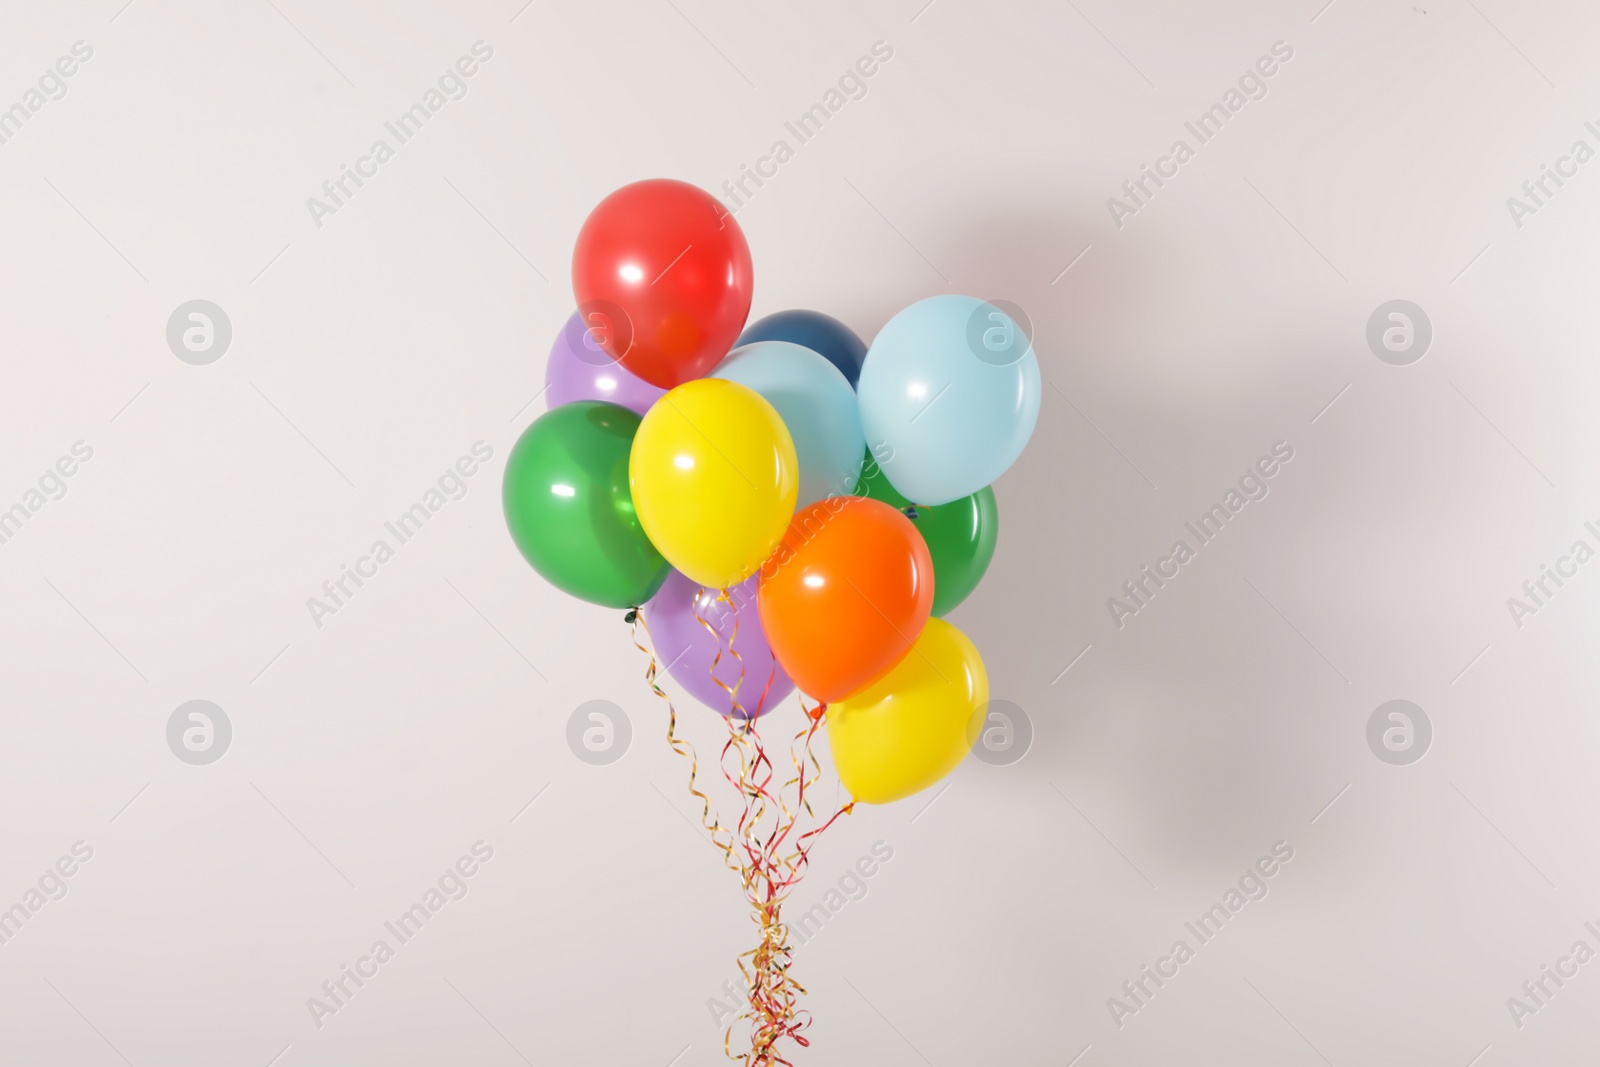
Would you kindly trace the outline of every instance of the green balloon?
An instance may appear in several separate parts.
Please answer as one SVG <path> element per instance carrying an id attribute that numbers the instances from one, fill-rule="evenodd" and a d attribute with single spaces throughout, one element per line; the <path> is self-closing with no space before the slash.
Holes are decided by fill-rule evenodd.
<path id="1" fill-rule="evenodd" d="M 629 455 L 641 416 L 620 406 L 595 400 L 564 404 L 543 414 L 523 432 L 507 460 L 501 492 L 508 531 L 525 559 L 551 584 L 580 599 L 611 608 L 637 607 L 647 601 L 663 583 L 672 569 L 646 536 L 634 508 L 629 485 Z"/>
<path id="2" fill-rule="evenodd" d="M 993 487 L 986 487 L 969 496 L 937 506 L 914 505 L 893 487 L 869 451 L 855 493 L 886 503 L 906 513 L 923 537 L 933 562 L 935 577 L 932 615 L 942 617 L 959 605 L 979 584 L 994 554 L 998 530 L 998 512 Z"/>

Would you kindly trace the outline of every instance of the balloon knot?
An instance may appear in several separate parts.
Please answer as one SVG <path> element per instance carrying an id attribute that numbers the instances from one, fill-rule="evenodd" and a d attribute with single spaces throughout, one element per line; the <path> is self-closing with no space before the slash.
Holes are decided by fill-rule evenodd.
<path id="1" fill-rule="evenodd" d="M 903 509 L 904 513 L 909 519 L 916 520 L 919 516 L 917 507 L 913 505 Z"/>
<path id="2" fill-rule="evenodd" d="M 624 622 L 631 625 L 636 622 L 638 615 L 637 609 L 634 609 L 627 612 L 624 618 Z"/>

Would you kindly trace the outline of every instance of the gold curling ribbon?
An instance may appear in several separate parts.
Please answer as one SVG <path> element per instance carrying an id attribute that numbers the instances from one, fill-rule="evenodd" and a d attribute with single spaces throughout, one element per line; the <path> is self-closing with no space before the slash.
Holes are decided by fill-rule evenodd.
<path id="1" fill-rule="evenodd" d="M 760 934 L 756 946 L 740 955 L 738 964 L 748 990 L 748 1003 L 733 1021 L 750 1020 L 751 1047 L 742 1053 L 732 1050 L 732 1023 L 725 1033 L 724 1047 L 727 1057 L 748 1067 L 793 1067 L 777 1048 L 785 1037 L 806 1048 L 811 1015 L 798 1004 L 807 991 L 790 975 L 793 953 L 781 908 L 805 873 L 816 837 L 853 809 L 854 801 L 848 801 L 819 826 L 817 820 L 807 789 L 814 790 L 824 771 L 811 745 L 826 716 L 826 704 L 808 705 L 800 698 L 808 723 L 790 742 L 789 754 L 795 775 L 776 786 L 777 772 L 764 747 L 756 722 L 773 684 L 770 675 L 752 714 L 738 700 L 745 678 L 745 663 L 733 647 L 738 633 L 738 607 L 724 588 L 715 600 L 735 613 L 725 651 L 739 665 L 738 676 L 730 686 L 715 675 L 725 646 L 718 632 L 698 610 L 703 588 L 696 593 L 695 618 L 718 643 L 711 667 L 712 681 L 727 694 L 732 714 L 724 717 L 730 733 L 719 758 L 719 769 L 741 797 L 742 810 L 734 829 L 723 828 L 711 798 L 697 787 L 698 757 L 691 743 L 676 735 L 676 710 L 657 680 L 658 664 L 653 650 L 638 641 L 639 628 L 650 639 L 643 612 L 638 608 L 628 614 L 635 646 L 650 659 L 644 677 L 653 693 L 668 703 L 668 744 L 690 763 L 688 790 L 702 805 L 701 821 L 728 867 L 740 875 L 742 890 Z"/>

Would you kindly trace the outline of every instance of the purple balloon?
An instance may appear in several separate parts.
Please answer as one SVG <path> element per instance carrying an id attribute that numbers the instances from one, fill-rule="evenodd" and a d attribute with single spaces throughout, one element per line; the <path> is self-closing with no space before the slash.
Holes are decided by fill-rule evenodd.
<path id="1" fill-rule="evenodd" d="M 757 606 L 758 573 L 727 592 L 734 604 L 718 603 L 719 590 L 702 588 L 675 569 L 645 608 L 645 616 L 658 660 L 665 664 L 674 680 L 696 698 L 725 717 L 735 714 L 728 693 L 713 680 L 712 664 L 720 648 L 721 658 L 716 667 L 715 678 L 730 686 L 738 683 L 737 698 L 743 718 L 762 715 L 777 705 L 794 689 L 794 684 L 773 656 L 762 627 Z M 728 636 L 743 663 L 743 679 L 740 683 L 740 662 L 729 655 Z M 696 616 L 697 612 L 717 632 L 714 638 Z"/>
<path id="2" fill-rule="evenodd" d="M 667 391 L 644 381 L 626 369 L 599 346 L 587 329 L 579 312 L 574 312 L 558 335 L 550 351 L 545 377 L 547 406 L 551 408 L 575 401 L 586 400 L 604 401 L 624 406 L 642 415 Z"/>

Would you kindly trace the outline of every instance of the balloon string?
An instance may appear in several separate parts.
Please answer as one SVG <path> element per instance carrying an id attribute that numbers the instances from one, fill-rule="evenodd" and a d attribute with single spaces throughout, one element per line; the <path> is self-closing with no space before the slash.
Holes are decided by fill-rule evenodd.
<path id="1" fill-rule="evenodd" d="M 810 1044 L 804 1033 L 811 1023 L 811 1013 L 798 1007 L 798 997 L 807 992 L 789 973 L 792 958 L 787 925 L 782 921 L 781 907 L 804 874 L 815 837 L 853 809 L 853 800 L 843 806 L 822 825 L 799 834 L 792 852 L 784 855 L 782 844 L 795 831 L 800 810 L 811 811 L 804 799 L 808 768 L 822 769 L 810 746 L 825 717 L 825 705 L 805 709 L 810 723 L 791 741 L 791 752 L 798 774 L 785 785 L 797 785 L 795 808 L 784 807 L 785 817 L 766 840 L 753 878 L 745 883 L 746 894 L 761 932 L 759 944 L 740 957 L 740 968 L 749 987 L 749 1007 L 738 1017 L 751 1019 L 752 1035 L 750 1051 L 737 1055 L 731 1051 L 731 1025 L 725 1036 L 725 1054 L 752 1067 L 792 1064 L 775 1050 L 778 1042 L 787 1037 L 804 1047 Z M 759 751 L 759 732 L 751 722 L 745 732 Z M 794 746 L 803 743 L 803 752 L 797 752 Z M 747 793 L 747 805 L 755 798 Z"/>
<path id="2" fill-rule="evenodd" d="M 797 807 L 804 809 L 807 815 L 815 818 L 810 802 L 806 797 L 807 780 L 806 775 L 808 766 L 813 769 L 813 787 L 822 774 L 822 766 L 812 747 L 813 740 L 826 719 L 827 704 L 821 703 L 808 708 L 802 696 L 799 701 L 809 720 L 808 726 L 795 736 L 790 745 L 791 759 L 796 769 L 796 777 L 785 784 L 796 784 Z M 785 861 L 791 876 L 784 883 L 785 888 L 791 887 L 800 880 L 809 861 L 809 851 L 814 838 L 832 826 L 840 817 L 853 811 L 854 803 L 853 799 L 843 805 L 821 825 L 798 835 L 793 861 Z M 798 753 L 795 747 L 803 742 L 803 747 Z M 792 822 L 785 834 L 795 829 Z"/>
<path id="3" fill-rule="evenodd" d="M 772 769 L 754 720 L 739 723 L 729 719 L 730 745 L 752 750 L 748 761 L 741 754 L 741 765 L 754 773 L 740 775 L 745 810 L 740 824 L 751 869 L 743 887 L 760 932 L 757 946 L 739 956 L 739 967 L 748 987 L 748 1005 L 737 1018 L 750 1020 L 751 1042 L 749 1051 L 735 1056 L 731 1050 L 732 1025 L 725 1035 L 725 1054 L 753 1067 L 790 1063 L 777 1050 L 778 1043 L 787 1036 L 803 1047 L 809 1044 L 802 1031 L 810 1024 L 809 1014 L 799 1009 L 797 999 L 805 990 L 788 974 L 793 959 L 786 925 L 780 911 L 786 897 L 777 869 L 776 847 L 781 825 L 792 818 L 786 806 L 775 820 L 779 825 L 763 840 L 758 830 L 769 807 Z"/>
<path id="4" fill-rule="evenodd" d="M 738 702 L 737 691 L 745 676 L 744 661 L 735 648 L 739 627 L 739 608 L 725 588 L 718 593 L 716 603 L 731 614 L 731 624 L 727 648 L 729 656 L 739 664 L 739 675 L 731 688 L 716 677 L 715 671 L 722 654 L 721 638 L 697 609 L 705 593 L 702 588 L 696 598 L 696 618 L 718 644 L 718 650 L 711 667 L 713 683 L 727 692 L 732 713 L 729 718 L 730 742 L 724 749 L 724 757 L 732 747 L 737 749 L 741 771 L 738 779 L 729 779 L 747 799 L 745 812 L 739 823 L 739 831 L 746 841 L 753 862 L 762 867 L 762 860 L 771 856 L 794 820 L 781 788 L 774 795 L 769 786 L 777 773 L 761 745 L 759 731 L 754 730 L 754 723 L 762 708 L 759 703 L 754 714 L 746 712 Z M 758 833 L 770 804 L 776 805 L 781 813 L 767 841 L 761 841 Z M 747 741 L 751 742 L 748 762 L 749 774 L 743 773 L 747 765 L 745 750 Z M 725 777 L 729 772 L 724 762 Z"/>
<path id="5" fill-rule="evenodd" d="M 804 1032 L 813 1018 L 798 1002 L 807 990 L 789 974 L 794 954 L 781 908 L 805 873 L 816 837 L 853 810 L 854 800 L 847 802 L 820 825 L 803 828 L 800 821 L 817 822 L 808 791 L 814 791 L 824 769 L 811 746 L 826 717 L 826 705 L 802 706 L 808 722 L 788 745 L 795 775 L 777 785 L 778 773 L 764 746 L 756 721 L 773 686 L 770 674 L 754 713 L 744 711 L 737 694 L 744 680 L 745 664 L 733 647 L 738 631 L 737 606 L 724 589 L 716 599 L 734 612 L 726 653 L 740 665 L 737 679 L 730 686 L 715 675 L 723 654 L 722 638 L 698 609 L 704 589 L 696 595 L 695 617 L 718 643 L 711 669 L 713 682 L 727 694 L 732 713 L 724 717 L 729 731 L 719 762 L 723 775 L 741 796 L 741 813 L 733 830 L 722 826 L 711 798 L 697 787 L 698 762 L 693 745 L 677 736 L 675 706 L 657 680 L 660 667 L 652 649 L 639 642 L 638 631 L 651 638 L 641 609 L 628 613 L 635 646 L 649 658 L 644 678 L 654 694 L 668 704 L 668 744 L 690 763 L 689 792 L 702 802 L 701 821 L 730 870 L 736 871 L 759 934 L 756 946 L 740 955 L 737 963 L 748 990 L 748 1003 L 733 1021 L 750 1020 L 750 1048 L 737 1054 L 732 1048 L 732 1023 L 725 1032 L 724 1054 L 747 1067 L 794 1067 L 777 1047 L 785 1037 L 806 1048 L 810 1043 Z"/>
<path id="6" fill-rule="evenodd" d="M 757 747 L 752 750 L 743 734 L 735 728 L 737 724 L 750 722 L 751 718 L 739 701 L 738 692 L 744 682 L 744 666 L 742 658 L 733 648 L 738 632 L 737 610 L 725 590 L 719 591 L 715 602 L 720 605 L 726 602 L 733 609 L 732 626 L 726 647 L 727 653 L 738 665 L 738 674 L 731 686 L 716 674 L 724 654 L 724 644 L 720 634 L 700 610 L 707 590 L 702 586 L 696 590 L 692 608 L 695 619 L 714 643 L 716 649 L 709 670 L 711 682 L 726 695 L 730 710 L 726 718 L 730 726 L 730 740 L 723 747 L 719 761 L 724 776 L 740 794 L 745 806 L 736 828 L 738 840 L 743 841 L 748 860 L 753 864 L 759 863 L 758 850 L 750 839 L 753 826 L 759 823 L 764 812 L 764 803 L 752 808 L 749 795 L 752 789 L 760 796 L 765 794 L 765 784 L 770 778 L 760 765 L 765 756 Z M 737 773 L 729 767 L 730 754 L 737 759 Z"/>
<path id="7" fill-rule="evenodd" d="M 731 623 L 726 649 L 727 655 L 738 664 L 738 675 L 732 685 L 723 682 L 716 672 L 723 655 L 723 643 L 716 629 L 699 610 L 707 590 L 700 588 L 694 600 L 694 616 L 715 643 L 717 648 L 710 669 L 711 681 L 728 696 L 730 737 L 723 750 L 721 763 L 725 776 L 746 801 L 737 829 L 752 863 L 760 869 L 775 850 L 775 839 L 780 841 L 794 821 L 782 789 L 774 793 L 770 786 L 777 772 L 760 743 L 759 732 L 752 729 L 755 719 L 762 711 L 776 672 L 770 671 L 760 699 L 753 712 L 747 711 L 739 701 L 738 692 L 746 677 L 745 663 L 736 646 L 740 623 L 738 605 L 726 589 L 719 590 L 715 603 L 731 614 Z M 781 813 L 769 839 L 762 842 L 759 829 L 765 821 L 769 805 L 775 805 Z M 737 760 L 737 774 L 728 766 L 730 756 Z"/>
<path id="8" fill-rule="evenodd" d="M 732 870 L 739 871 L 741 867 L 735 854 L 732 834 L 721 826 L 714 802 L 709 796 L 697 788 L 698 756 L 692 744 L 676 736 L 676 710 L 670 697 L 656 680 L 659 672 L 657 660 L 653 650 L 653 643 L 643 609 L 639 608 L 629 612 L 625 619 L 630 625 L 630 636 L 636 648 L 646 655 L 649 661 L 644 674 L 645 681 L 654 694 L 665 702 L 668 710 L 667 742 L 674 751 L 689 761 L 690 767 L 688 788 L 691 795 L 702 802 L 701 824 L 708 833 L 714 846 L 724 853 L 725 864 Z M 650 648 L 639 642 L 638 633 L 642 629 Z"/>
<path id="9" fill-rule="evenodd" d="M 722 659 L 724 644 L 720 635 L 712 624 L 699 610 L 706 592 L 705 587 L 699 587 L 693 601 L 693 612 L 696 620 L 714 642 L 716 649 L 709 671 L 712 682 L 728 696 L 733 715 L 742 718 L 754 717 L 745 712 L 738 699 L 738 692 L 744 682 L 744 666 L 742 658 L 733 648 L 738 630 L 737 608 L 733 607 L 733 626 L 727 642 L 727 653 L 738 665 L 738 675 L 732 685 L 723 682 L 717 675 L 717 669 Z M 726 590 L 721 590 L 715 602 L 732 604 Z M 758 705 L 756 715 L 761 710 Z"/>

